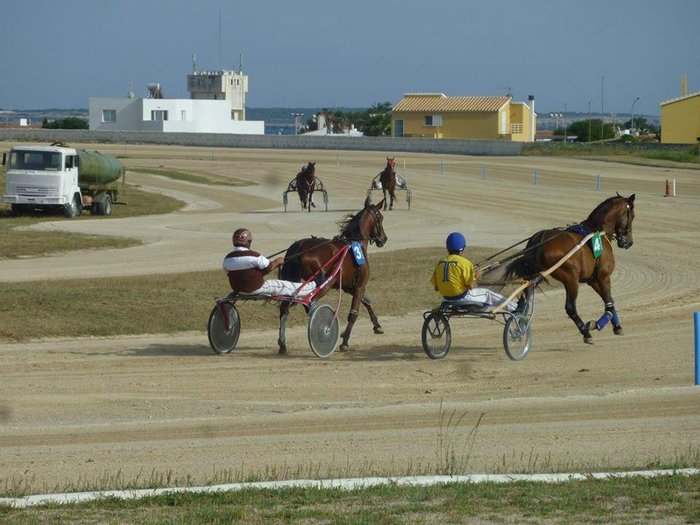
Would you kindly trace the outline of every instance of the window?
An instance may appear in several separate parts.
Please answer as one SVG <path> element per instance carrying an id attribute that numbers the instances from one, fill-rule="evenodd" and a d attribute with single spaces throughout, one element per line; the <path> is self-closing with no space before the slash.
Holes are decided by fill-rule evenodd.
<path id="1" fill-rule="evenodd" d="M 522 134 L 523 132 L 523 124 L 521 123 L 514 123 L 512 124 L 511 125 L 511 134 Z"/>
<path id="2" fill-rule="evenodd" d="M 397 137 L 403 137 L 404 131 L 404 123 L 403 119 L 398 119 L 394 121 L 394 136 Z"/>
<path id="3" fill-rule="evenodd" d="M 429 116 L 425 116 L 424 124 L 425 126 L 434 127 L 438 127 L 442 125 L 442 119 L 441 115 L 427 115 Z"/>
<path id="4" fill-rule="evenodd" d="M 186 110 L 181 110 L 181 119 L 182 121 L 186 121 L 187 120 L 186 115 Z"/>
<path id="5" fill-rule="evenodd" d="M 500 113 L 500 117 L 501 117 L 499 134 L 504 135 L 506 134 L 507 128 L 507 115 L 505 111 L 504 111 Z"/>
<path id="6" fill-rule="evenodd" d="M 166 110 L 152 110 L 151 113 L 151 120 L 154 121 L 167 121 L 168 119 L 168 111 Z"/>
<path id="7" fill-rule="evenodd" d="M 116 110 L 114 109 L 103 109 L 102 112 L 102 122 L 116 122 L 117 118 L 116 117 Z"/>

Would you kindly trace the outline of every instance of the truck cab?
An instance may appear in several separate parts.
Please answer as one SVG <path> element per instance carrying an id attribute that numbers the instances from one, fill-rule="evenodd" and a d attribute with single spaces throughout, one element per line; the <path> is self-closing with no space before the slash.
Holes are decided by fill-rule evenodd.
<path id="1" fill-rule="evenodd" d="M 75 149 L 57 146 L 22 146 L 10 148 L 9 159 L 3 154 L 3 164 L 7 166 L 3 202 L 11 204 L 13 215 L 36 208 L 60 208 L 67 217 L 74 217 L 82 212 L 82 198 L 78 182 L 78 157 Z"/>

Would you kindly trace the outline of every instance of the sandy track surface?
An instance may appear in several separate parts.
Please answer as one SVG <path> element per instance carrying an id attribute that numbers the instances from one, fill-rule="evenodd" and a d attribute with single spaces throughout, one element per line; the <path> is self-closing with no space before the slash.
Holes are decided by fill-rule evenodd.
<path id="1" fill-rule="evenodd" d="M 595 333 L 595 346 L 585 345 L 563 310 L 563 291 L 554 288 L 539 294 L 531 354 L 521 363 L 508 361 L 501 346 L 502 325 L 480 320 L 453 320 L 453 347 L 444 361 L 428 360 L 420 345 L 421 311 L 402 317 L 378 311 L 386 335 L 375 336 L 363 311 L 353 332 L 352 351 L 322 361 L 311 354 L 303 327 L 287 333 L 291 356 L 276 355 L 276 326 L 244 331 L 234 354 L 218 357 L 209 350 L 204 326 L 201 332 L 112 338 L 50 339 L 22 344 L 0 343 L 0 487 L 8 488 L 24 480 L 37 490 L 79 482 L 148 479 L 154 471 L 201 482 L 234 473 L 280 474 L 286 477 L 418 472 L 447 465 L 469 472 L 630 467 L 697 457 L 700 446 L 700 388 L 693 385 L 693 312 L 700 309 L 700 280 L 696 266 L 700 252 L 700 171 L 561 159 L 447 157 L 408 155 L 396 160 L 414 195 L 410 212 L 401 192 L 395 210 L 384 214 L 390 249 L 439 245 L 450 230 L 463 230 L 473 245 L 503 248 L 543 227 L 558 226 L 583 219 L 601 201 L 615 192 L 638 194 L 633 248 L 618 250 L 612 289 L 626 334 Z M 146 274 L 218 268 L 233 229 L 244 224 L 255 231 L 257 249 L 269 254 L 308 234 L 331 236 L 336 232 L 335 220 L 360 208 L 372 177 L 384 166 L 384 156 L 372 153 L 209 150 L 129 146 L 129 180 L 154 191 L 164 191 L 188 202 L 185 210 L 162 217 L 45 222 L 41 228 L 138 237 L 145 245 L 128 249 L 70 253 L 39 259 L 0 262 L 0 281 L 30 281 L 37 275 L 64 278 Z M 317 173 L 329 191 L 329 212 L 299 213 L 296 199 L 290 199 L 290 212 L 283 212 L 281 194 L 298 168 L 308 159 L 317 161 Z M 203 170 L 258 183 L 239 187 L 199 186 L 136 173 L 137 166 Z M 601 300 L 587 287 L 578 300 L 583 319 L 597 318 L 603 310 Z M 663 198 L 665 178 L 676 178 L 678 197 Z M 596 192 L 596 176 L 601 175 L 602 191 Z M 534 169 L 539 170 L 539 185 L 533 183 Z M 468 435 L 479 424 L 471 442 Z"/>

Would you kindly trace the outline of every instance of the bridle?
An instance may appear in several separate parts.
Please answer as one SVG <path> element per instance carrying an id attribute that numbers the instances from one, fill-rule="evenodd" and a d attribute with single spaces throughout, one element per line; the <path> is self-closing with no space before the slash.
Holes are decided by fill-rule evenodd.
<path id="1" fill-rule="evenodd" d="M 618 231 L 619 220 L 616 226 L 612 236 L 612 240 L 616 240 L 626 246 L 628 246 L 629 242 L 628 239 L 632 232 L 632 208 L 628 202 L 624 200 L 626 208 L 626 216 L 625 227 L 624 231 Z"/>
<path id="2" fill-rule="evenodd" d="M 377 207 L 370 205 L 364 209 L 369 211 L 373 218 L 374 224 L 372 230 L 373 230 L 368 240 L 371 244 L 381 240 L 380 227 L 382 221 L 382 217 Z"/>

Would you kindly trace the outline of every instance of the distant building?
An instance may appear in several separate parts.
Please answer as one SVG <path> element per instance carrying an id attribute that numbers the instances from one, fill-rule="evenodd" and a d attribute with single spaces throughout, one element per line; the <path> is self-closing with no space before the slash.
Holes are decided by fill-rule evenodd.
<path id="1" fill-rule="evenodd" d="M 534 142 L 536 127 L 536 115 L 534 105 L 534 97 L 530 97 L 530 104 L 513 101 L 511 96 L 486 97 L 471 96 L 461 97 L 448 97 L 441 93 L 405 94 L 403 99 L 392 108 L 392 135 L 396 137 L 460 138 L 467 139 L 506 140 L 521 142 Z"/>
<path id="2" fill-rule="evenodd" d="M 661 111 L 661 143 L 689 144 L 696 144 L 700 135 L 700 92 L 696 92 L 666 101 L 660 103 Z"/>
<path id="3" fill-rule="evenodd" d="M 229 71 L 195 71 L 186 78 L 191 99 L 165 99 L 159 84 L 148 84 L 149 96 L 145 98 L 134 98 L 133 93 L 121 98 L 89 98 L 89 130 L 112 131 L 147 131 L 245 134 L 264 134 L 264 121 L 245 121 L 245 95 L 248 90 L 248 77 L 239 72 Z"/>

